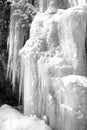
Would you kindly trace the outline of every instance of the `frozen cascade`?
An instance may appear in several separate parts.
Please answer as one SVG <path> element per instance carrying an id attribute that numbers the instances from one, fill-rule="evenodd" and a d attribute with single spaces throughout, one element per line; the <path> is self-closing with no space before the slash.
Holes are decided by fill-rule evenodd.
<path id="1" fill-rule="evenodd" d="M 59 10 L 54 12 L 55 11 L 50 8 L 44 13 L 38 13 L 33 22 L 31 27 L 30 38 L 26 43 L 24 47 L 21 49 L 19 53 L 21 62 L 21 67 L 23 71 L 20 75 L 20 90 L 24 90 L 23 94 L 24 96 L 24 114 L 29 115 L 35 114 L 39 117 L 43 119 L 45 115 L 47 119 L 47 123 L 51 126 L 51 128 L 58 130 L 85 130 L 86 124 L 86 118 L 84 114 L 86 110 L 86 106 L 84 102 L 87 98 L 83 96 L 79 97 L 80 93 L 85 89 L 85 94 L 87 90 L 87 88 L 86 87 L 87 83 L 87 79 L 85 77 L 79 77 L 82 76 L 86 76 L 86 66 L 85 43 L 86 30 L 87 10 L 87 6 L 85 5 L 86 6 L 81 6 L 73 7 L 69 9 L 65 10 L 57 9 Z M 69 75 L 71 75 L 77 80 L 73 81 L 71 77 L 69 82 L 72 82 L 70 86 L 65 84 L 65 79 L 64 82 L 62 77 L 67 76 L 68 76 L 69 79 Z M 69 94 L 69 90 L 72 94 L 72 96 L 70 95 Z M 82 78 L 83 80 L 84 81 L 79 80 Z M 71 104 L 69 103 L 74 102 Z M 76 99 L 73 98 L 76 97 Z M 53 14 L 52 13 L 53 10 Z M 86 85 L 85 84 L 86 81 Z"/>
<path id="2" fill-rule="evenodd" d="M 23 29 L 22 26 L 23 22 L 27 27 L 26 21 L 22 21 L 24 17 L 20 13 L 12 16 L 10 26 L 10 34 L 8 43 L 9 49 L 8 74 L 9 72 L 11 77 L 12 74 L 12 82 L 15 87 L 15 82 L 16 78 L 20 77 L 20 82 L 19 91 L 20 97 L 23 96 L 23 104 L 24 114 L 30 116 L 35 115 L 41 119 L 44 119 L 47 124 L 49 124 L 52 129 L 57 130 L 85 130 L 87 122 L 87 116 L 86 112 L 87 106 L 86 100 L 87 96 L 87 77 L 86 79 L 87 73 L 85 47 L 86 28 L 87 14 L 87 6 L 85 5 L 81 6 L 80 4 L 86 4 L 85 0 L 83 2 L 74 0 L 68 0 L 70 8 L 65 10 L 56 8 L 56 4 L 57 0 L 53 4 L 51 0 L 47 0 L 41 5 L 43 6 L 48 3 L 47 7 L 41 7 L 40 12 L 35 17 L 32 23 L 30 33 L 30 38 L 26 42 L 23 48 L 24 37 L 26 36 L 26 29 Z M 20 16 L 21 20 L 19 22 L 18 20 Z M 58 7 L 62 7 L 62 3 L 61 5 Z M 19 60 L 20 64 L 17 64 Z M 17 56 L 19 52 L 19 57 Z M 77 7 L 70 7 L 75 6 Z M 19 65 L 19 69 L 18 66 Z"/>

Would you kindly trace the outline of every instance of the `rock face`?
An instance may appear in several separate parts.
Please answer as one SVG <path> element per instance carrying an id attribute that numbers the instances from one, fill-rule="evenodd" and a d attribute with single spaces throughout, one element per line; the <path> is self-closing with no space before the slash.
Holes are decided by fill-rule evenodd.
<path id="1" fill-rule="evenodd" d="M 3 105 L 0 109 L 0 130 L 51 130 L 50 127 L 45 124 L 44 121 L 42 121 L 34 116 L 30 117 L 24 116 L 16 110 L 11 107 L 7 105 Z"/>

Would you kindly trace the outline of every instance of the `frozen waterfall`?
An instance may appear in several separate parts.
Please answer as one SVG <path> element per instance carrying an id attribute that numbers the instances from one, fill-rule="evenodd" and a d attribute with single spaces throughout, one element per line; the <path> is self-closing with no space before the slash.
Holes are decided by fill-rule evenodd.
<path id="1" fill-rule="evenodd" d="M 24 37 L 26 36 L 26 31 L 22 27 L 22 22 L 24 22 L 21 15 L 21 22 L 18 21 L 18 15 L 12 17 L 10 26 L 9 49 L 8 74 L 12 75 L 12 82 L 14 87 L 16 78 L 20 79 L 19 80 L 19 98 L 23 97 L 23 108 L 24 114 L 30 116 L 35 115 L 39 118 L 44 120 L 53 130 L 86 130 L 87 126 L 87 105 L 86 101 L 87 95 L 87 66 L 85 45 L 86 33 L 87 13 L 87 9 L 86 0 L 82 1 L 74 1 L 68 0 L 67 4 L 63 2 L 59 7 L 66 5 L 65 8 L 70 7 L 69 9 L 57 9 L 56 1 L 51 0 L 41 1 L 40 11 L 35 17 L 31 25 L 30 34 L 30 38 L 27 40 L 25 45 L 23 46 Z"/>
<path id="2" fill-rule="evenodd" d="M 79 7 L 75 7 L 65 10 L 58 9 L 55 13 L 51 14 L 53 10 L 48 10 L 44 13 L 38 13 L 33 22 L 31 27 L 30 38 L 26 43 L 24 47 L 20 50 L 19 54 L 21 59 L 21 67 L 23 70 L 22 75 L 20 81 L 23 82 L 22 86 L 24 98 L 24 112 L 26 115 L 30 115 L 34 114 L 38 116 L 38 117 L 42 119 L 43 119 L 45 115 L 47 119 L 47 123 L 51 126 L 51 128 L 58 130 L 85 130 L 85 127 L 86 123 L 84 122 L 86 118 L 84 114 L 86 107 L 87 106 L 83 103 L 83 99 L 85 101 L 86 96 L 83 96 L 79 97 L 84 89 L 86 94 L 87 89 L 86 85 L 83 84 L 86 83 L 87 85 L 87 79 L 83 78 L 82 83 L 80 80 L 81 76 L 85 76 L 87 75 L 86 70 L 86 65 L 85 42 L 86 30 L 87 10 L 87 6 L 77 6 Z M 66 83 L 65 85 L 65 79 L 63 83 L 62 78 L 64 77 L 68 79 L 70 75 L 70 80 L 67 85 Z M 75 81 L 72 81 L 73 78 L 75 78 Z"/>

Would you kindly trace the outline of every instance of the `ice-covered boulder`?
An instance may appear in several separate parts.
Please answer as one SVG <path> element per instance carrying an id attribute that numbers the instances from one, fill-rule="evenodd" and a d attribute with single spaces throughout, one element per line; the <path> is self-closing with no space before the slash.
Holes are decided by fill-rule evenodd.
<path id="1" fill-rule="evenodd" d="M 49 126 L 46 125 L 44 121 L 41 120 L 34 116 L 29 117 L 27 116 L 22 115 L 22 114 L 15 109 L 14 109 L 10 106 L 6 105 L 2 105 L 4 106 L 0 107 L 0 130 L 51 130 Z"/>

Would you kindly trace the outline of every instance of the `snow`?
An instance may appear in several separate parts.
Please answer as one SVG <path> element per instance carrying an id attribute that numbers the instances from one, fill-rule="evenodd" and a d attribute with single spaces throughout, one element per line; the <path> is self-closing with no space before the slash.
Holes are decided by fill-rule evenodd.
<path id="1" fill-rule="evenodd" d="M 51 129 L 50 127 L 46 125 L 44 121 L 39 119 L 35 116 L 30 116 L 32 117 L 25 116 L 23 115 L 15 109 L 12 108 L 12 107 L 5 104 L 5 106 L 4 104 L 1 108 L 0 106 L 0 130 L 51 130 Z"/>

